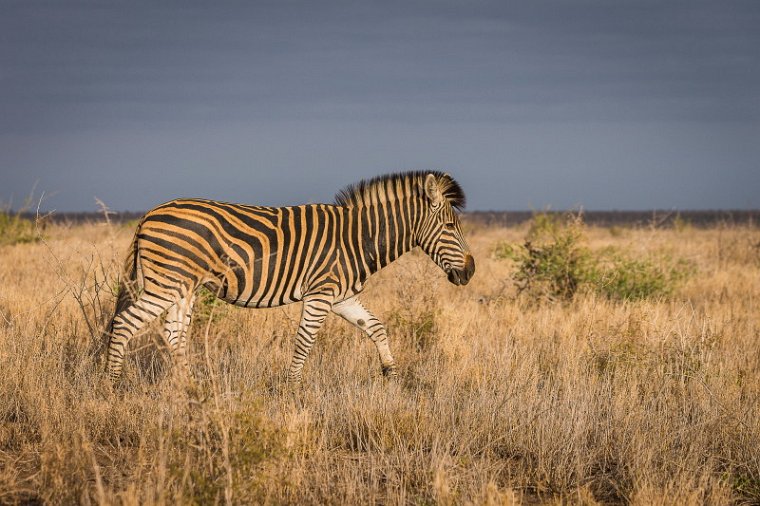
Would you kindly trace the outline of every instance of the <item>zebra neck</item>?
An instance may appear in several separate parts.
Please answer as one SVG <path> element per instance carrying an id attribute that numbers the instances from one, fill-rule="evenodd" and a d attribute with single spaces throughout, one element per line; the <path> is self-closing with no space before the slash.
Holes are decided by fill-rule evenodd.
<path id="1" fill-rule="evenodd" d="M 410 206 L 405 206 L 402 201 L 401 205 L 389 203 L 380 203 L 356 209 L 359 239 L 361 243 L 364 263 L 371 274 L 380 270 L 416 246 L 416 225 L 415 214 Z"/>

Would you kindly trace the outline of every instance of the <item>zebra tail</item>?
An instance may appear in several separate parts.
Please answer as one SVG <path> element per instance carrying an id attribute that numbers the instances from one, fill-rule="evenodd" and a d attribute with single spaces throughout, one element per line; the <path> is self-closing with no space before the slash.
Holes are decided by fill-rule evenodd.
<path id="1" fill-rule="evenodd" d="M 142 223 L 142 219 L 134 234 L 125 263 L 123 273 L 123 277 L 119 285 L 118 293 L 115 311 L 115 315 L 118 314 L 130 304 L 136 300 L 142 288 L 140 272 L 138 242 L 138 236 Z"/>
<path id="2" fill-rule="evenodd" d="M 110 322 L 103 332 L 100 346 L 97 355 L 104 357 L 103 360 L 104 367 L 108 368 L 109 361 L 107 354 L 101 354 L 99 350 L 111 348 L 110 347 L 113 336 L 113 327 L 115 319 L 118 315 L 136 300 L 140 292 L 142 283 L 140 279 L 140 270 L 138 243 L 138 236 L 144 217 L 138 225 L 131 243 L 124 266 L 122 278 L 119 281 L 116 305 L 113 316 Z"/>

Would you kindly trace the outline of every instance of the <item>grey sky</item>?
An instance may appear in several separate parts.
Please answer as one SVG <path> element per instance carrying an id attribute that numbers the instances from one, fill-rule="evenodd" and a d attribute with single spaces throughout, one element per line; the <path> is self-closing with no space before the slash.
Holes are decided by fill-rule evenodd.
<path id="1" fill-rule="evenodd" d="M 0 1 L 0 201 L 19 203 L 35 184 L 49 195 L 43 207 L 60 210 L 94 210 L 96 196 L 117 210 L 142 210 L 180 195 L 275 205 L 331 200 L 338 188 L 362 178 L 404 169 L 441 169 L 451 172 L 465 186 L 471 209 L 563 208 L 581 205 L 588 209 L 713 208 L 760 208 L 760 1 L 599 1 L 262 2 L 48 2 Z"/>

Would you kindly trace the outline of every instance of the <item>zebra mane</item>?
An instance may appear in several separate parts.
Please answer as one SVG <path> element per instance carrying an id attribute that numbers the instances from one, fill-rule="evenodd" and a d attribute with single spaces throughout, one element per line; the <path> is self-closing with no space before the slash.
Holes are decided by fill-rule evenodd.
<path id="1" fill-rule="evenodd" d="M 341 206 L 354 207 L 370 203 L 377 200 L 380 188 L 386 194 L 389 187 L 395 192 L 399 182 L 402 188 L 407 188 L 407 181 L 412 190 L 410 194 L 397 195 L 397 199 L 424 193 L 424 182 L 427 174 L 433 174 L 436 178 L 443 194 L 454 208 L 458 210 L 464 210 L 466 203 L 466 197 L 460 185 L 448 174 L 438 171 L 413 171 L 409 172 L 390 174 L 380 176 L 349 185 L 337 193 L 335 197 L 335 204 Z"/>

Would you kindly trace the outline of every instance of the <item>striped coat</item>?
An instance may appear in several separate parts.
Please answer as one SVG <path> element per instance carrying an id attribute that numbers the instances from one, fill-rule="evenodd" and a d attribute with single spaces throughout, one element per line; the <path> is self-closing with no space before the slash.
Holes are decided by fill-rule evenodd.
<path id="1" fill-rule="evenodd" d="M 474 262 L 462 234 L 456 209 L 464 207 L 464 195 L 458 184 L 447 174 L 413 172 L 384 176 L 348 187 L 338 194 L 335 205 L 317 204 L 274 208 L 195 199 L 179 199 L 162 204 L 146 214 L 138 226 L 127 263 L 125 280 L 108 333 L 110 339 L 107 368 L 113 381 L 120 376 L 127 343 L 134 334 L 151 321 L 166 312 L 163 336 L 181 370 L 188 370 L 187 337 L 196 290 L 203 285 L 226 302 L 245 307 L 274 307 L 303 300 L 303 309 L 288 380 L 299 383 L 303 364 L 328 313 L 333 311 L 367 333 L 378 349 L 384 373 L 394 375 L 396 370 L 384 326 L 356 298 L 371 275 L 418 245 L 445 271 L 453 284 L 466 284 L 474 272 Z"/>

